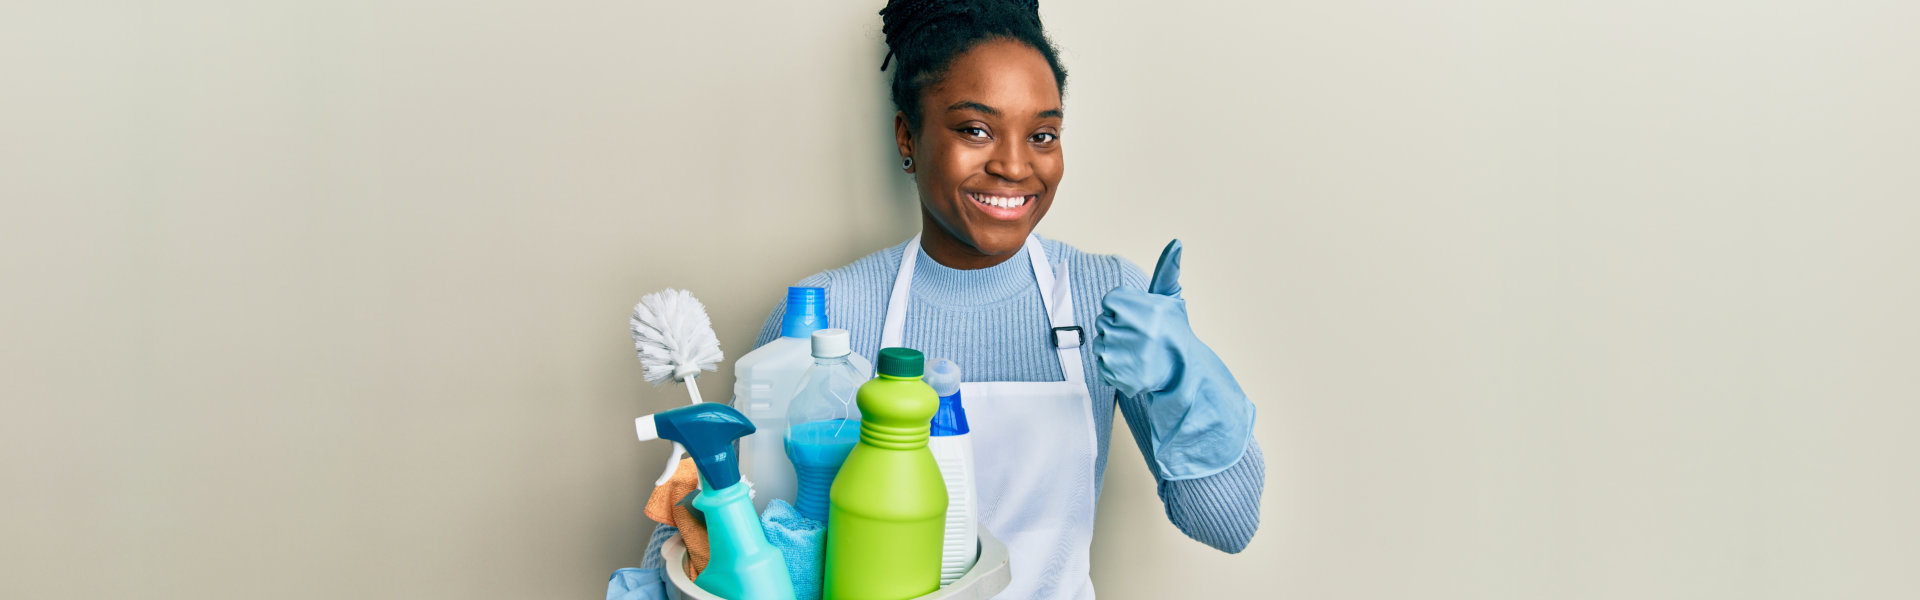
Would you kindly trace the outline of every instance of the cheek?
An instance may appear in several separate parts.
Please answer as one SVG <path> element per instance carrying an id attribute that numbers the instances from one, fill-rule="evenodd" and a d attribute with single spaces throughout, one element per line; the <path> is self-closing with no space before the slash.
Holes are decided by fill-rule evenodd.
<path id="1" fill-rule="evenodd" d="M 966 153 L 960 149 L 945 146 L 928 149 L 923 158 L 916 159 L 917 183 L 922 204 L 938 213 L 948 216 L 942 220 L 956 219 L 961 210 L 961 201 L 956 190 L 968 177 L 966 169 Z"/>
<path id="2" fill-rule="evenodd" d="M 983 170 L 983 165 L 991 154 L 987 151 L 974 147 L 956 143 L 942 149 L 942 165 L 952 181 L 961 181 Z"/>
<path id="3" fill-rule="evenodd" d="M 1040 177 L 1047 185 L 1049 191 L 1053 190 L 1064 176 L 1065 169 L 1063 156 L 1059 152 L 1055 152 L 1037 163 L 1037 167 Z"/>
<path id="4" fill-rule="evenodd" d="M 944 147 L 939 150 L 934 167 L 935 171 L 932 178 L 934 186 L 943 194 L 950 195 L 957 193 L 957 188 L 976 174 L 983 171 L 984 154 L 965 147 Z"/>

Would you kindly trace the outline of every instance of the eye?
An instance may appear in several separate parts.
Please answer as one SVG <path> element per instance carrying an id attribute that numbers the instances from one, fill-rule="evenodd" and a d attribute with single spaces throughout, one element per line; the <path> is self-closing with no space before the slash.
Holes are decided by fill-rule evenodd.
<path id="1" fill-rule="evenodd" d="M 1049 144 L 1057 141 L 1059 136 L 1051 132 L 1040 132 L 1033 135 L 1030 139 L 1033 143 L 1040 144 Z"/>
<path id="2" fill-rule="evenodd" d="M 956 131 L 969 138 L 982 139 L 990 139 L 990 135 L 985 128 L 974 126 L 964 126 L 956 129 Z"/>

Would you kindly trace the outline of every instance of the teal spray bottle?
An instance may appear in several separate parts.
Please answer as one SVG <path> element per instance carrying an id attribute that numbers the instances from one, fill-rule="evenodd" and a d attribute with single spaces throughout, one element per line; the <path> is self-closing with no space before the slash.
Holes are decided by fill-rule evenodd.
<path id="1" fill-rule="evenodd" d="M 635 423 L 639 440 L 667 439 L 680 443 L 694 460 L 701 479 L 701 492 L 691 503 L 705 515 L 712 555 L 705 570 L 695 579 L 696 586 L 727 599 L 793 600 L 795 595 L 782 552 L 768 543 L 750 497 L 748 484 L 742 482 L 732 442 L 755 431 L 754 425 L 738 411 L 724 404 L 704 403 L 678 408 L 638 418 Z"/>

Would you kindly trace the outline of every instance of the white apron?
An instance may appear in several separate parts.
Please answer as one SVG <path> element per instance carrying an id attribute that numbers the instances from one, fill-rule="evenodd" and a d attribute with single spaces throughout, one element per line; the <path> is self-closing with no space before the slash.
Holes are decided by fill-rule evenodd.
<path id="1" fill-rule="evenodd" d="M 1094 599 L 1090 575 L 1090 546 L 1094 525 L 1096 438 L 1091 399 L 1086 386 L 1079 347 L 1085 332 L 1074 327 L 1073 302 L 1064 262 L 1057 273 L 1049 266 L 1039 238 L 1029 235 L 1025 245 L 1042 295 L 1065 382 L 986 382 L 961 384 L 974 448 L 980 524 L 1007 545 L 1010 555 L 1011 583 L 996 599 Z M 884 319 L 881 347 L 902 346 L 914 266 L 921 251 L 919 234 L 906 247 Z"/>

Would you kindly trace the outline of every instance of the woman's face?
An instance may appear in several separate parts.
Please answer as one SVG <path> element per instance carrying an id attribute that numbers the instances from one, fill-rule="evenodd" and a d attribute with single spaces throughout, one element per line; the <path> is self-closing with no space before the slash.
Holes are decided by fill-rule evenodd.
<path id="1" fill-rule="evenodd" d="M 1053 72 L 1041 53 L 1021 43 L 1007 40 L 990 40 L 979 44 L 955 59 L 944 77 L 921 91 L 922 123 L 917 131 L 910 131 L 903 115 L 896 117 L 896 134 L 902 154 L 914 158 L 912 168 L 923 209 L 923 245 L 934 259 L 949 267 L 969 269 L 993 266 L 1016 254 L 1049 207 L 1065 170 L 1059 136 L 1062 125 L 1061 99 Z"/>

